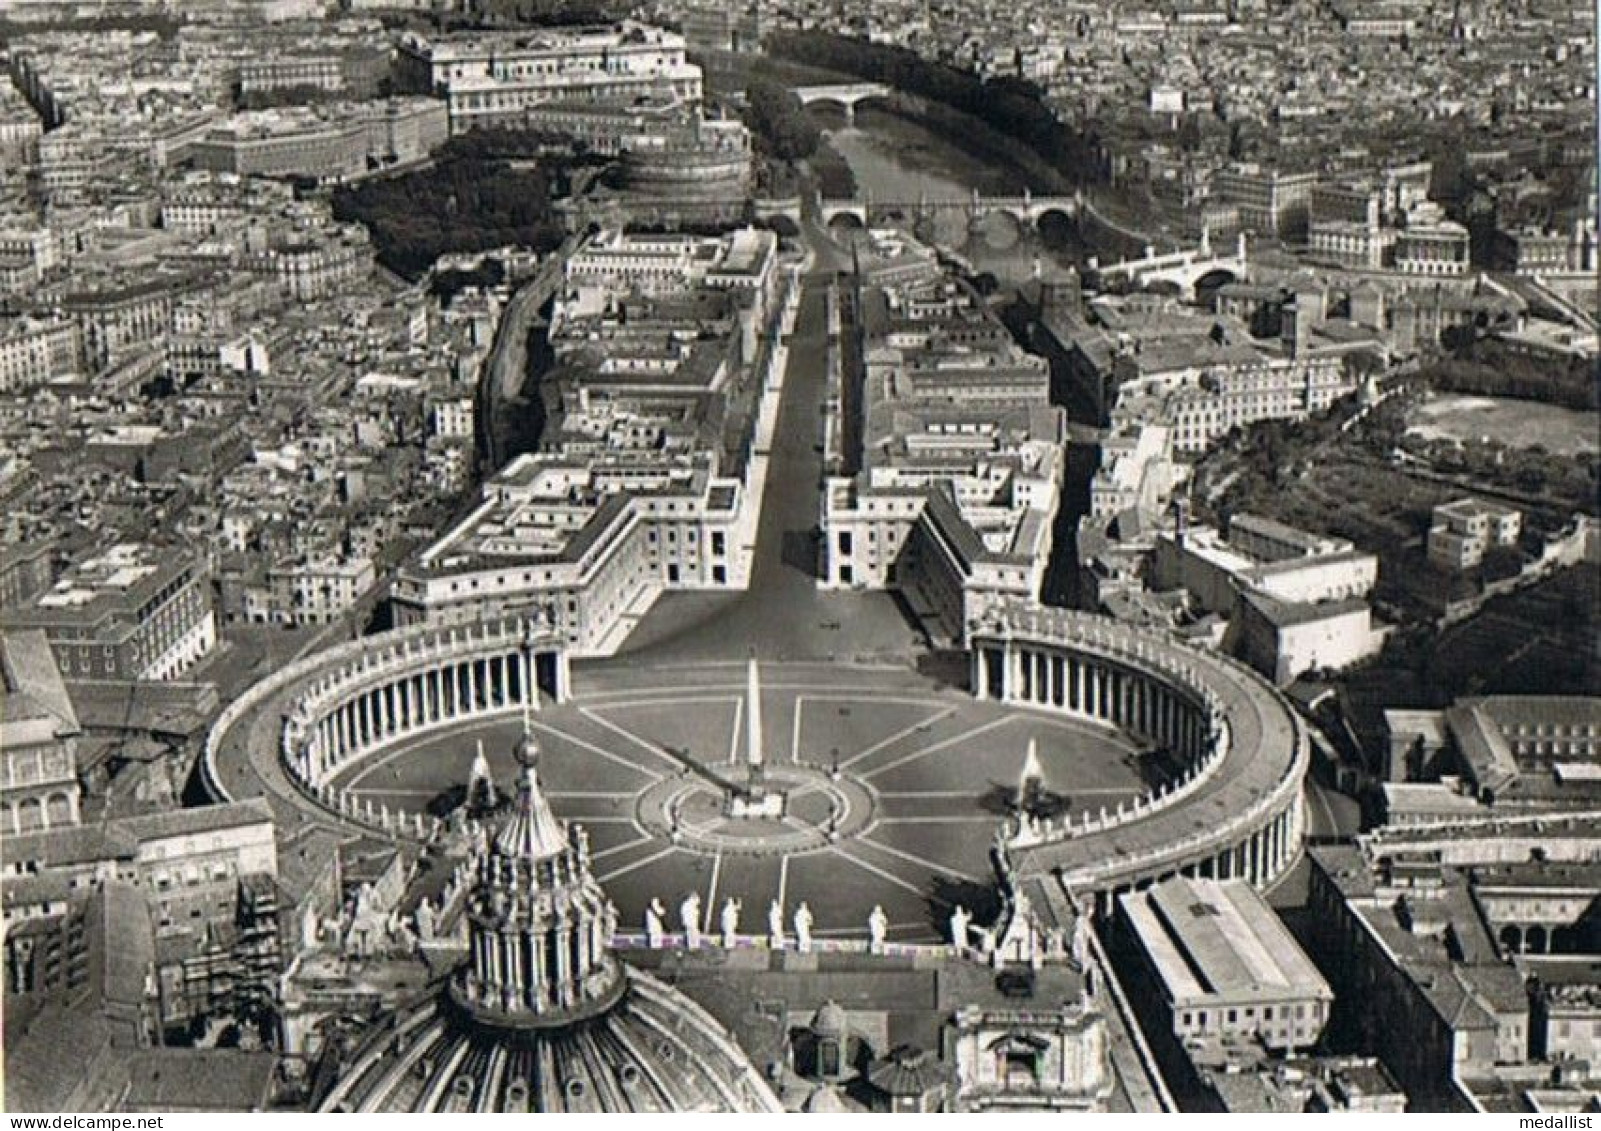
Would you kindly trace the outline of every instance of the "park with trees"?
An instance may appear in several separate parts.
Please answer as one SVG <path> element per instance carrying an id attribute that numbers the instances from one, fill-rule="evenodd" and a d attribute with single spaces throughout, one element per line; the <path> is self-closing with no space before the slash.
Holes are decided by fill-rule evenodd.
<path id="1" fill-rule="evenodd" d="M 527 153 L 541 138 L 499 136 L 499 131 L 480 131 L 448 142 L 432 165 L 335 189 L 331 203 L 337 220 L 361 222 L 370 230 L 379 262 L 403 277 L 414 280 L 425 274 L 441 254 L 483 251 L 511 244 L 546 252 L 559 246 L 566 232 L 553 203 L 567 192 L 570 162 L 554 157 L 533 161 L 512 159 L 515 153 Z"/>

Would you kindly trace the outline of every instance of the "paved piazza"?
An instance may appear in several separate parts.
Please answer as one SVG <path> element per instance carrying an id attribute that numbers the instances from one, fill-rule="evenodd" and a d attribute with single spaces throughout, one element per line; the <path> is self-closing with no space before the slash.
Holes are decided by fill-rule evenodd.
<path id="1" fill-rule="evenodd" d="M 615 661 L 575 666 L 575 695 L 534 715 L 542 779 L 556 814 L 586 826 L 599 879 L 618 905 L 625 929 L 638 930 L 650 899 L 658 896 L 673 912 L 690 891 L 699 891 L 708 928 L 729 896 L 741 900 L 745 930 L 762 930 L 770 900 L 811 905 L 819 935 L 862 935 L 873 904 L 883 904 L 896 940 L 934 940 L 956 900 L 972 907 L 994 897 L 990 847 L 1020 777 L 1029 741 L 1036 739 L 1047 788 L 1081 811 L 1132 799 L 1141 789 L 1138 753 L 1125 737 L 1089 723 L 973 699 L 966 691 L 937 684 L 905 668 L 766 662 L 760 668 L 765 782 L 787 796 L 782 819 L 726 816 L 724 781 L 745 779 L 745 663 L 650 667 Z M 509 789 L 520 719 L 505 716 L 407 740 L 353 768 L 338 784 L 391 809 L 421 810 L 466 779 L 480 742 L 498 783 Z"/>

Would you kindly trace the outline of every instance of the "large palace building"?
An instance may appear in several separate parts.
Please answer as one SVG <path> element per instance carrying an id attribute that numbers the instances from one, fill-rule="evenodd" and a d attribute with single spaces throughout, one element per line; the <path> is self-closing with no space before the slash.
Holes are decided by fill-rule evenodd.
<path id="1" fill-rule="evenodd" d="M 746 228 L 720 237 L 639 235 L 610 230 L 591 237 L 571 257 L 552 312 L 549 341 L 560 365 L 542 387 L 548 413 L 540 451 L 519 457 L 485 483 L 480 506 L 399 570 L 390 598 L 398 624 L 461 624 L 547 609 L 575 655 L 610 654 L 662 593 L 682 589 L 743 589 L 748 580 L 779 369 L 773 334 L 795 315 L 793 278 L 780 265 L 773 233 Z"/>
<path id="2" fill-rule="evenodd" d="M 632 23 L 616 26 L 516 32 L 500 34 L 466 33 L 428 38 L 413 32 L 402 37 L 396 65 L 397 80 L 409 89 L 442 97 L 447 105 L 453 134 L 481 125 L 519 125 L 526 111 L 553 102 L 621 103 L 641 95 L 665 93 L 697 103 L 702 93 L 702 69 L 686 60 L 684 37 L 677 33 Z"/>

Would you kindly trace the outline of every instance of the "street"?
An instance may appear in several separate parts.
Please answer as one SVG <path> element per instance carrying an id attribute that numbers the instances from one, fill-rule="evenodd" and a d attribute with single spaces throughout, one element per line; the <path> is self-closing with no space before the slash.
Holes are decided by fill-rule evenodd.
<path id="1" fill-rule="evenodd" d="M 763 659 L 848 659 L 891 653 L 903 656 L 917 649 L 920 639 L 892 594 L 881 592 L 825 592 L 816 588 L 817 534 L 824 458 L 818 449 L 826 384 L 826 287 L 842 254 L 810 223 L 806 236 L 815 256 L 813 270 L 806 275 L 781 398 L 748 590 L 735 594 L 673 593 L 665 594 L 639 624 L 622 651 L 630 661 L 727 659 L 752 648 Z"/>

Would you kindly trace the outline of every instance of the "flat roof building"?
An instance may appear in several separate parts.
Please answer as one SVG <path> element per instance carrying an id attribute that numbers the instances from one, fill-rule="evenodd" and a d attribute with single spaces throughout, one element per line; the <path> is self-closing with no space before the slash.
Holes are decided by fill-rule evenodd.
<path id="1" fill-rule="evenodd" d="M 453 134 L 482 124 L 511 125 L 531 108 L 555 102 L 621 103 L 640 95 L 667 92 L 692 103 L 701 100 L 702 69 L 685 58 L 685 38 L 678 33 L 627 21 L 621 25 L 508 32 L 467 32 L 431 37 L 408 31 L 400 40 L 395 74 L 402 84 L 415 92 L 433 94 L 446 100 Z"/>
<path id="2" fill-rule="evenodd" d="M 1427 553 L 1430 562 L 1445 569 L 1458 571 L 1472 568 L 1482 562 L 1487 552 L 1493 548 L 1515 547 L 1521 534 L 1522 516 L 1519 510 L 1489 500 L 1466 497 L 1435 506 L 1427 541 Z"/>
<path id="3" fill-rule="evenodd" d="M 208 571 L 203 562 L 183 552 L 140 543 L 121 543 L 90 559 L 77 563 L 55 585 L 9 615 L 8 630 L 39 629 L 45 633 L 65 679 L 136 680 L 173 680 L 195 666 L 216 644 L 216 625 Z"/>
<path id="4" fill-rule="evenodd" d="M 1314 1045 L 1321 1033 L 1334 997 L 1330 987 L 1265 901 L 1245 880 L 1218 881 L 1177 876 L 1144 890 L 1119 896 L 1120 919 L 1134 950 L 1151 976 L 1146 985 L 1179 1041 L 1254 1036 L 1271 1050 L 1293 1051 Z"/>

